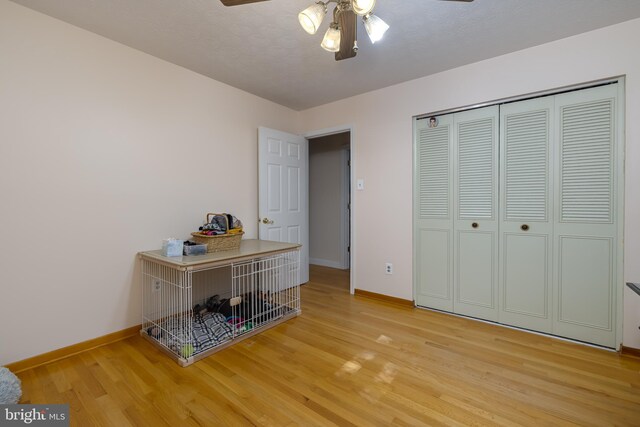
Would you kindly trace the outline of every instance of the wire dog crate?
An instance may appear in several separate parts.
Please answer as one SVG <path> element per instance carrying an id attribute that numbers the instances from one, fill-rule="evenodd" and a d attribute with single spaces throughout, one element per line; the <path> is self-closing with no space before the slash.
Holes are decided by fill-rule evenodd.
<path id="1" fill-rule="evenodd" d="M 299 245 L 285 243 L 255 240 L 243 240 L 239 250 L 213 253 L 197 256 L 163 257 L 160 250 L 140 253 L 142 263 L 143 311 L 141 335 L 159 347 L 171 356 L 182 366 L 186 366 L 231 344 L 300 314 L 299 267 Z"/>

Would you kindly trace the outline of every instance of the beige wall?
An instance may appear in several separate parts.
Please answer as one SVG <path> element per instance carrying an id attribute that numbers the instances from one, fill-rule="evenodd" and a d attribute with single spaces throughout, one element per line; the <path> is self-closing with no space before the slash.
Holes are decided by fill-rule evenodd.
<path id="1" fill-rule="evenodd" d="M 309 235 L 309 251 L 310 263 L 337 268 L 346 268 L 342 261 L 343 243 L 342 228 L 344 215 L 342 203 L 343 188 L 347 185 L 343 162 L 344 148 L 349 146 L 350 138 L 349 133 L 342 133 L 309 140 L 309 222 L 310 226 Z"/>
<path id="2" fill-rule="evenodd" d="M 122 45 L 6 1 L 0 0 L 0 237 L 0 365 L 110 333 L 140 323 L 141 303 L 136 257 L 138 251 L 160 248 L 162 238 L 188 236 L 201 222 L 207 211 L 230 211 L 245 221 L 247 237 L 256 238 L 257 188 L 257 126 L 262 125 L 297 133 L 298 113 Z"/>
<path id="3" fill-rule="evenodd" d="M 355 176 L 366 180 L 365 191 L 354 191 L 355 239 L 352 244 L 354 258 L 352 267 L 356 270 L 355 288 L 412 300 L 412 116 L 459 107 L 615 76 L 626 75 L 626 155 L 625 257 L 624 280 L 640 282 L 640 203 L 640 193 L 636 185 L 640 180 L 640 88 L 640 57 L 637 50 L 637 42 L 640 38 L 640 19 L 628 22 L 469 65 L 445 72 L 303 111 L 303 130 L 308 132 L 348 124 L 353 126 L 351 155 Z M 624 288 L 624 345 L 640 348 L 640 297 Z M 379 217 L 392 218 L 400 224 L 393 233 L 379 233 Z M 384 275 L 384 264 L 387 260 L 394 263 L 394 275 Z"/>

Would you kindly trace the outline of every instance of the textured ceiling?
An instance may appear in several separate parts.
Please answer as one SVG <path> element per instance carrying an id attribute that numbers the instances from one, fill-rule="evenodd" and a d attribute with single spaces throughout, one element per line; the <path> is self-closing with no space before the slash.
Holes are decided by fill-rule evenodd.
<path id="1" fill-rule="evenodd" d="M 640 0 L 475 0 L 472 4 L 434 0 L 378 0 L 375 13 L 389 24 L 390 28 L 382 41 L 372 45 L 361 23 L 358 24 L 359 54 L 354 58 L 338 62 L 319 46 L 328 22 L 327 18 L 316 36 L 307 35 L 298 24 L 297 14 L 315 0 L 276 0 L 226 8 L 217 0 L 12 0 L 15 2 L 262 97 L 297 110 L 304 109 L 503 54 L 639 17 Z"/>

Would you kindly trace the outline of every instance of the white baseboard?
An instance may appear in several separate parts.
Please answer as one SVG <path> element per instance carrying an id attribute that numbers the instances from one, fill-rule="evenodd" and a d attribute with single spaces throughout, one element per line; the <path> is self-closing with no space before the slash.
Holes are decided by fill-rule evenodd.
<path id="1" fill-rule="evenodd" d="M 315 265 L 323 266 L 332 268 L 341 269 L 345 269 L 341 262 L 337 261 L 314 258 L 309 257 L 309 263 Z"/>

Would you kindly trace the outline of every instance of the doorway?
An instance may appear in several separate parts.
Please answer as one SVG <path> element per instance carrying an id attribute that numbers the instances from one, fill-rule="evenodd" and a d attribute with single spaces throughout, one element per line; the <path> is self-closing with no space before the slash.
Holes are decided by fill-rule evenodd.
<path id="1" fill-rule="evenodd" d="M 309 144 L 309 262 L 314 272 L 313 266 L 318 266 L 314 271 L 320 271 L 324 268 L 343 270 L 349 270 L 351 266 L 350 250 L 351 246 L 351 178 L 351 132 L 347 130 L 336 133 L 314 137 L 307 137 Z"/>

